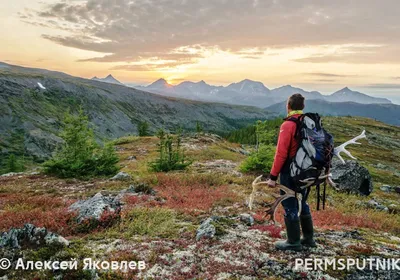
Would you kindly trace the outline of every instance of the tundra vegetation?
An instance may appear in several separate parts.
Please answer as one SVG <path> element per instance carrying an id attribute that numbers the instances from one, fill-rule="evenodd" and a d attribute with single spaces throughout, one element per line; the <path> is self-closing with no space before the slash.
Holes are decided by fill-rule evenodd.
<path id="1" fill-rule="evenodd" d="M 0 232 L 6 232 L 13 228 L 20 228 L 27 222 L 45 228 L 66 238 L 70 243 L 68 247 L 23 248 L 19 250 L 0 249 L 0 256 L 15 258 L 22 256 L 28 260 L 69 260 L 74 257 L 79 261 L 90 257 L 96 260 L 146 261 L 146 270 L 112 271 L 85 271 L 80 268 L 74 271 L 0 271 L 0 277 L 7 274 L 10 279 L 48 279 L 54 277 L 66 279 L 92 279 L 96 276 L 102 279 L 162 278 L 167 279 L 214 279 L 218 277 L 228 279 L 314 279 L 321 277 L 328 279 L 358 279 L 368 272 L 350 271 L 301 272 L 293 270 L 294 259 L 298 257 L 313 257 L 330 258 L 337 256 L 365 258 L 372 255 L 383 257 L 400 257 L 400 219 L 399 194 L 394 191 L 400 183 L 400 128 L 369 119 L 354 117 L 323 117 L 324 125 L 335 137 L 335 145 L 341 144 L 366 129 L 368 138 L 361 140 L 362 145 L 348 147 L 360 163 L 368 169 L 374 181 L 374 190 L 369 197 L 338 192 L 328 188 L 326 210 L 316 211 L 315 192 L 310 193 L 310 202 L 317 233 L 316 238 L 319 246 L 299 253 L 276 252 L 273 243 L 285 233 L 280 225 L 267 224 L 262 211 L 263 201 L 270 199 L 275 190 L 266 188 L 257 197 L 253 212 L 248 209 L 246 201 L 251 191 L 251 183 L 255 176 L 269 170 L 281 120 L 262 122 L 224 136 L 229 140 L 206 133 L 169 135 L 165 132 L 156 136 L 128 136 L 114 141 L 105 148 L 101 148 L 92 139 L 90 130 L 85 125 L 85 116 L 67 117 L 64 140 L 73 146 L 64 146 L 50 162 L 45 164 L 45 170 L 57 170 L 46 174 L 30 174 L 29 170 L 22 174 L 0 177 Z M 122 193 L 120 210 L 114 212 L 104 211 L 98 220 L 77 221 L 78 213 L 68 209 L 75 201 L 89 199 L 99 192 L 114 197 Z M 215 217 L 209 224 L 216 229 L 213 237 L 196 239 L 197 229 L 209 217 Z M 120 171 L 129 174 L 129 178 L 121 181 L 108 179 L 119 171 L 114 166 L 121 166 Z M 379 274 L 378 279 L 396 279 L 397 275 Z M 78 138 L 70 134 L 78 126 L 83 129 Z M 281 206 L 277 214 L 278 222 L 283 224 Z M 385 206 L 386 210 L 375 207 L 371 200 Z M 88 173 L 81 174 L 79 166 L 84 166 Z M 385 191 L 384 185 L 391 185 L 393 191 Z M 95 163 L 105 153 L 101 165 Z M 112 160 L 115 152 L 119 162 Z"/>

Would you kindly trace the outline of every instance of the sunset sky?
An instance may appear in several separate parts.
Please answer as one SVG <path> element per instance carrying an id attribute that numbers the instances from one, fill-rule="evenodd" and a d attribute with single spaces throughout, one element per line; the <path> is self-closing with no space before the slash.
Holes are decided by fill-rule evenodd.
<path id="1" fill-rule="evenodd" d="M 389 98 L 400 104 L 400 0 L 375 1 L 365 0 L 352 1 L 298 0 L 178 0 L 40 0 L 0 0 L 1 34 L 0 61 L 13 64 L 56 70 L 87 78 L 94 76 L 103 77 L 110 73 L 120 81 L 137 84 L 146 84 L 162 77 L 173 84 L 186 80 L 198 81 L 203 80 L 211 84 L 224 85 L 242 80 L 246 78 L 263 82 L 268 88 L 289 84 L 307 89 L 330 93 L 346 86 L 371 95 Z"/>

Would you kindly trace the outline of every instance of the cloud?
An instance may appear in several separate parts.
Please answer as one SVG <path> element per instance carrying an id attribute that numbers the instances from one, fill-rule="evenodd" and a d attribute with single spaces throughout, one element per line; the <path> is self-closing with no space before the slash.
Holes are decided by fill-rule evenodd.
<path id="1" fill-rule="evenodd" d="M 316 82 L 331 83 L 336 82 L 336 80 L 334 79 L 318 79 L 316 80 L 313 81 Z"/>
<path id="2" fill-rule="evenodd" d="M 350 45 L 334 46 L 334 51 L 328 49 L 324 52 L 314 54 L 301 58 L 295 59 L 293 60 L 297 62 L 308 63 L 341 63 L 364 64 L 379 64 L 383 63 L 388 64 L 400 64 L 400 57 L 397 55 L 400 51 L 400 44 L 396 45 L 376 45 L 358 44 L 356 45 Z"/>
<path id="3" fill-rule="evenodd" d="M 109 70 L 117 70 L 136 71 L 161 71 L 170 69 L 175 67 L 184 65 L 186 63 L 185 62 L 180 60 L 176 61 L 172 60 L 174 61 L 153 62 L 149 62 L 145 64 L 133 64 L 121 65 L 113 67 Z M 193 62 L 190 60 L 186 62 L 187 65 Z"/>
<path id="4" fill-rule="evenodd" d="M 388 63 L 392 61 L 399 62 L 398 56 L 400 40 L 400 36 L 394 36 L 400 31 L 400 25 L 397 12 L 400 8 L 400 0 L 387 0 L 383 6 L 379 1 L 360 1 L 340 0 L 334 1 L 308 0 L 286 1 L 222 0 L 205 1 L 183 0 L 116 0 L 112 1 L 104 0 L 60 0 L 56 4 L 46 5 L 39 11 L 28 10 L 20 13 L 21 20 L 54 29 L 51 33 L 43 34 L 43 38 L 64 46 L 103 53 L 102 57 L 88 58 L 89 61 L 112 62 L 132 62 L 153 59 L 166 60 L 182 47 L 193 48 L 191 52 L 175 57 L 174 62 L 195 63 L 204 56 L 204 50 L 216 48 L 223 51 L 228 51 L 246 59 L 263 56 L 263 49 L 288 48 L 307 45 L 311 46 L 356 44 L 386 46 L 381 48 L 367 49 L 360 48 L 360 54 L 346 53 L 346 48 L 332 54 L 316 54 L 312 56 L 297 59 L 296 62 L 313 62 Z M 248 49 L 256 51 L 248 54 Z M 57 30 L 62 31 L 55 36 Z"/>
<path id="5" fill-rule="evenodd" d="M 367 86 L 368 88 L 381 89 L 400 89 L 400 84 L 383 83 L 379 83 L 381 84 L 371 84 Z"/>
<path id="6" fill-rule="evenodd" d="M 355 77 L 358 75 L 347 75 L 341 74 L 327 73 L 319 72 L 315 72 L 313 73 L 305 73 L 305 75 L 321 77 L 329 77 L 327 78 L 331 77 L 336 78 L 334 77 L 341 78 L 351 77 Z"/>

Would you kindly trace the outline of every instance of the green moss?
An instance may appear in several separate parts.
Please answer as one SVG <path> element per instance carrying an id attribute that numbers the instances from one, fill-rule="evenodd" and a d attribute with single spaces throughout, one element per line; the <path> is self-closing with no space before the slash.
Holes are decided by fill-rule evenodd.
<path id="1" fill-rule="evenodd" d="M 116 145 L 121 145 L 135 142 L 140 139 L 138 136 L 125 136 L 123 137 L 122 137 L 112 141 L 113 144 Z"/>
<path id="2" fill-rule="evenodd" d="M 118 227 L 119 231 L 124 232 L 125 237 L 128 238 L 134 235 L 138 235 L 154 237 L 160 237 L 169 238 L 176 237 L 180 228 L 181 228 L 177 221 L 177 216 L 175 212 L 171 210 L 162 208 L 134 208 L 123 215 L 123 219 Z"/>

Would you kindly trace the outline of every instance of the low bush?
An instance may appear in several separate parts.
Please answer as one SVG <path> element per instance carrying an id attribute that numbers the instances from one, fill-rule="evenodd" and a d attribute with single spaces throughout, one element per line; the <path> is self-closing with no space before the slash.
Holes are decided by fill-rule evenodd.
<path id="1" fill-rule="evenodd" d="M 137 207 L 122 213 L 122 218 L 121 222 L 118 227 L 121 232 L 124 232 L 127 237 L 130 237 L 134 235 L 137 235 L 153 237 L 162 237 L 167 238 L 176 236 L 180 227 L 177 223 L 176 219 L 176 215 L 175 211 L 168 209 L 156 207 L 154 208 L 141 207 Z"/>
<path id="2" fill-rule="evenodd" d="M 206 182 L 200 180 L 198 181 L 189 176 L 188 178 L 181 178 L 177 175 L 170 175 L 158 174 L 158 184 L 156 188 L 160 196 L 166 199 L 164 206 L 182 212 L 195 215 L 206 212 L 211 211 L 213 206 L 219 202 L 224 201 L 228 198 L 236 199 L 236 195 L 225 186 L 215 185 L 217 186 L 211 186 Z"/>
<path id="3" fill-rule="evenodd" d="M 267 145 L 261 144 L 263 145 L 260 145 L 258 150 L 254 152 L 248 157 L 244 160 L 239 169 L 243 172 L 255 171 L 270 172 L 273 163 L 275 152 L 275 147 L 271 145 Z"/>

